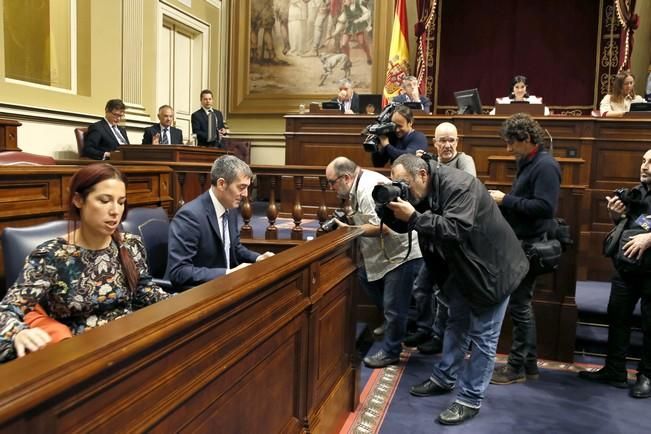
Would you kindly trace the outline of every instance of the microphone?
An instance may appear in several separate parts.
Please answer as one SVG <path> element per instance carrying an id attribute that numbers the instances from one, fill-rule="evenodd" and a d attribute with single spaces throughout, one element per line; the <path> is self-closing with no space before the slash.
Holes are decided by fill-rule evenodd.
<path id="1" fill-rule="evenodd" d="M 553 157 L 553 138 L 552 136 L 547 129 L 544 129 L 544 130 L 547 135 L 549 139 L 550 145 L 549 144 L 550 153 Z"/>

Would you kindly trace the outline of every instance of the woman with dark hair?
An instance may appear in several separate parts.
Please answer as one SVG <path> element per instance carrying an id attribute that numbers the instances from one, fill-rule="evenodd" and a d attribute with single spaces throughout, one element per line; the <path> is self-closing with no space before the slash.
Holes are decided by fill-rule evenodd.
<path id="1" fill-rule="evenodd" d="M 42 243 L 28 256 L 23 270 L 0 304 L 0 361 L 5 361 L 42 348 L 51 341 L 50 335 L 40 327 L 29 327 L 24 316 L 41 306 L 49 316 L 67 326 L 74 335 L 106 323 L 170 296 L 151 281 L 147 266 L 144 246 L 138 236 L 119 232 L 118 227 L 125 213 L 126 199 L 126 179 L 119 170 L 108 164 L 93 164 L 80 169 L 70 180 L 70 229 L 68 235 Z"/>
<path id="2" fill-rule="evenodd" d="M 634 102 L 645 102 L 645 100 L 641 95 L 636 95 L 634 87 L 635 83 L 635 77 L 628 71 L 623 71 L 617 74 L 613 82 L 611 93 L 604 96 L 600 103 L 600 108 L 601 116 L 608 117 L 622 117 L 624 113 L 630 111 L 630 105 Z"/>
<path id="3" fill-rule="evenodd" d="M 513 77 L 511 84 L 510 93 L 508 96 L 501 98 L 496 98 L 496 104 L 506 104 L 522 102 L 533 104 L 543 104 L 542 98 L 531 95 L 528 92 L 528 81 L 526 76 L 522 75 L 517 75 Z M 549 109 L 546 106 L 544 113 L 547 117 L 550 113 Z M 488 114 L 495 115 L 495 108 Z"/>

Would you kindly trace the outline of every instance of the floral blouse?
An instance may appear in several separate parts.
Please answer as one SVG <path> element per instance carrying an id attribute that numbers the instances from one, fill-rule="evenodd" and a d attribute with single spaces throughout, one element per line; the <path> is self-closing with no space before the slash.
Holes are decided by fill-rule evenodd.
<path id="1" fill-rule="evenodd" d="M 67 325 L 75 335 L 121 317 L 133 311 L 171 296 L 151 281 L 146 261 L 145 250 L 140 237 L 130 234 L 124 234 L 124 243 L 133 259 L 140 276 L 134 295 L 129 291 L 126 279 L 119 261 L 118 247 L 114 241 L 105 249 L 91 250 L 69 243 L 63 238 L 53 239 L 38 246 L 27 259 L 22 272 L 0 303 L 0 363 L 16 357 L 12 337 L 29 326 L 23 322 L 24 315 L 39 303 L 51 317 Z"/>

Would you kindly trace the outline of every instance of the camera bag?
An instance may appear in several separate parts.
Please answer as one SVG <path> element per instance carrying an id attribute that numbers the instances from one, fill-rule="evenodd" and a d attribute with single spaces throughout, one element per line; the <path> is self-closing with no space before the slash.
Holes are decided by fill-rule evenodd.
<path id="1" fill-rule="evenodd" d="M 556 239 L 549 239 L 545 236 L 542 240 L 531 242 L 525 241 L 521 244 L 530 263 L 530 269 L 529 273 L 533 275 L 539 275 L 549 273 L 554 271 L 559 267 L 562 253 L 562 246 L 560 241 Z"/>

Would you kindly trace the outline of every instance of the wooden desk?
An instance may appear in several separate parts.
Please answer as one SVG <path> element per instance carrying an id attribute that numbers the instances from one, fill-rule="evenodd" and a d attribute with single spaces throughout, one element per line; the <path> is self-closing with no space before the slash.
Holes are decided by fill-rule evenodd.
<path id="1" fill-rule="evenodd" d="M 341 229 L 228 275 L 211 281 L 100 327 L 0 366 L 0 432 L 129 432 L 330 433 L 338 432 L 357 403 L 359 395 L 359 360 L 355 350 L 355 324 L 352 289 L 356 278 L 356 239 L 363 232 L 358 229 Z"/>
<path id="2" fill-rule="evenodd" d="M 215 159 L 227 153 L 224 149 L 194 146 L 172 145 L 121 145 L 117 151 L 111 153 L 111 161 L 119 160 L 134 161 L 182 162 L 196 162 L 213 163 Z"/>
<path id="3" fill-rule="evenodd" d="M 575 211 L 580 215 L 579 257 L 577 275 L 579 280 L 609 280 L 613 270 L 610 261 L 601 256 L 601 242 L 611 226 L 605 207 L 605 197 L 618 187 L 631 187 L 637 184 L 641 157 L 651 144 L 651 130 L 649 120 L 637 118 L 606 118 L 546 116 L 536 118 L 543 128 L 547 129 L 553 138 L 555 157 L 582 158 L 586 162 L 579 168 L 575 184 L 587 186 L 581 206 Z M 325 166 L 334 158 L 341 155 L 349 157 L 362 166 L 372 167 L 370 154 L 363 152 L 361 130 L 376 119 L 372 116 L 354 115 L 328 116 L 286 115 L 286 164 Z M 414 128 L 424 133 L 431 139 L 435 128 L 439 123 L 446 121 L 455 123 L 459 133 L 459 150 L 469 154 L 474 158 L 479 178 L 486 182 L 489 178 L 489 157 L 509 155 L 499 133 L 501 124 L 507 117 L 478 115 L 464 116 L 430 116 L 415 116 Z M 315 212 L 316 208 L 309 204 L 318 202 L 320 195 L 317 179 L 305 178 L 302 193 L 306 212 Z"/>

